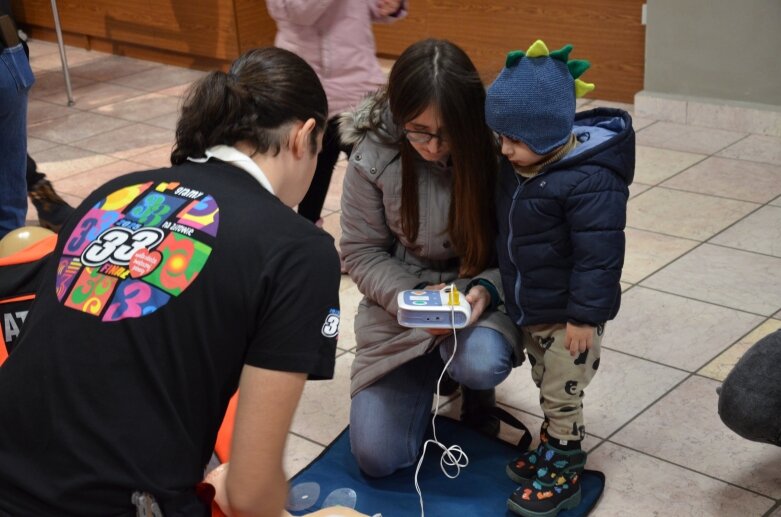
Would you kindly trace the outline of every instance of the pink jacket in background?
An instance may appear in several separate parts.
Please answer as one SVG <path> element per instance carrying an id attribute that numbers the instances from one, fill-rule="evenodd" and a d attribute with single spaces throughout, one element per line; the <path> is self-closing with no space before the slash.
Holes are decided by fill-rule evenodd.
<path id="1" fill-rule="evenodd" d="M 298 54 L 312 66 L 322 82 L 329 102 L 329 118 L 355 107 L 361 99 L 384 83 L 386 79 L 377 62 L 375 43 L 371 25 L 375 22 L 388 23 L 406 16 L 406 0 L 402 1 L 402 8 L 395 16 L 381 17 L 377 8 L 378 0 L 266 0 L 267 9 L 277 26 L 275 45 Z"/>

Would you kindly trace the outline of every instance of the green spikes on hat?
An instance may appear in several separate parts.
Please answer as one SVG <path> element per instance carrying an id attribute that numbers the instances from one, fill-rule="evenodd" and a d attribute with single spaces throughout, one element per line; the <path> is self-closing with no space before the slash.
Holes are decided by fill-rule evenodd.
<path id="1" fill-rule="evenodd" d="M 573 49 L 572 45 L 568 44 L 560 49 L 551 52 L 543 41 L 538 39 L 524 52 L 520 50 L 511 51 L 507 55 L 505 66 L 509 68 L 516 66 L 522 58 L 534 58 L 547 57 L 558 60 L 566 64 L 568 69 L 574 80 L 575 93 L 576 97 L 581 97 L 594 90 L 596 86 L 592 83 L 586 83 L 578 78 L 590 67 L 590 61 L 578 59 L 569 60 L 569 55 Z"/>

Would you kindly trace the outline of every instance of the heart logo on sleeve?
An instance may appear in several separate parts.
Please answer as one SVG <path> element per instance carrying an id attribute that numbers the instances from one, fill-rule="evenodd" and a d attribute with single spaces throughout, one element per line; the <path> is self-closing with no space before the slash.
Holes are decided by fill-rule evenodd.
<path id="1" fill-rule="evenodd" d="M 130 259 L 128 267 L 130 271 L 130 276 L 135 279 L 146 276 L 153 271 L 158 266 L 162 259 L 161 253 L 157 251 L 150 251 L 144 248 L 135 253 Z"/>

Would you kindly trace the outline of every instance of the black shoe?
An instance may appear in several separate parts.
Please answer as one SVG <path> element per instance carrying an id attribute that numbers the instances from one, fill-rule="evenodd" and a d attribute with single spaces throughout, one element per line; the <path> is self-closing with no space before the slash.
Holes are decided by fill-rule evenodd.
<path id="1" fill-rule="evenodd" d="M 40 225 L 55 232 L 59 231 L 74 209 L 55 192 L 51 183 L 45 179 L 41 179 L 33 185 L 28 187 L 28 194 L 37 211 Z"/>
<path id="2" fill-rule="evenodd" d="M 468 426 L 486 435 L 494 437 L 498 436 L 500 425 L 500 419 L 493 413 L 496 406 L 495 389 L 481 390 L 473 390 L 462 385 L 461 387 L 462 395 L 462 402 L 460 419 Z"/>
<path id="3" fill-rule="evenodd" d="M 554 517 L 562 510 L 576 508 L 581 502 L 581 489 L 580 478 L 586 462 L 587 454 L 581 450 L 564 451 L 557 449 L 546 443 L 541 446 L 542 454 L 537 465 L 534 478 L 525 480 L 511 495 L 507 503 L 508 509 L 514 513 L 526 517 Z"/>
<path id="4" fill-rule="evenodd" d="M 439 392 L 440 396 L 446 397 L 452 395 L 457 391 L 459 387 L 459 383 L 452 378 L 447 372 L 445 372 L 439 385 Z"/>

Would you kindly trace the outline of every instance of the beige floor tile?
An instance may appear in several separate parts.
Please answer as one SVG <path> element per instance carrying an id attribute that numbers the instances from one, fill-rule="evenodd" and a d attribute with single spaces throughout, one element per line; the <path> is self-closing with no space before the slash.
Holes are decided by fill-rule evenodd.
<path id="1" fill-rule="evenodd" d="M 28 135 L 47 140 L 67 144 L 105 133 L 130 124 L 130 122 L 123 120 L 80 111 L 75 111 L 65 116 L 28 125 Z"/>
<path id="2" fill-rule="evenodd" d="M 358 306 L 363 296 L 354 284 L 351 287 L 341 290 L 339 294 L 340 302 L 340 326 L 339 330 L 338 347 L 344 350 L 351 350 L 355 348 L 356 344 L 356 340 L 354 326 L 354 321 Z"/>
<path id="3" fill-rule="evenodd" d="M 781 506 L 780 506 L 768 517 L 781 517 Z"/>
<path id="4" fill-rule="evenodd" d="M 595 517 L 660 516 L 717 517 L 737 516 L 746 517 L 760 517 L 774 505 L 772 500 L 694 472 L 611 443 L 605 443 L 589 454 L 588 467 L 604 472 L 607 480 L 604 494 L 593 513 Z"/>
<path id="5" fill-rule="evenodd" d="M 170 156 L 171 156 L 173 145 L 163 145 L 133 156 L 131 160 L 138 163 L 145 168 L 163 168 L 171 166 Z"/>
<path id="6" fill-rule="evenodd" d="M 767 206 L 761 208 L 714 238 L 710 242 L 747 251 L 751 251 L 781 257 L 781 207 Z"/>
<path id="7" fill-rule="evenodd" d="M 108 154 L 120 159 L 127 159 L 158 150 L 164 145 L 169 145 L 173 143 L 173 136 L 170 131 L 140 123 L 134 124 L 125 122 L 130 125 L 111 131 L 105 132 L 94 137 L 79 141 L 76 145 L 82 148 L 96 152 Z"/>
<path id="8" fill-rule="evenodd" d="M 718 398 L 716 391 L 719 382 L 695 376 L 689 379 L 644 413 L 614 437 L 612 441 L 674 463 L 777 499 L 781 497 L 781 448 L 749 441 L 742 438 L 723 425 L 717 412 Z"/>
<path id="9" fill-rule="evenodd" d="M 606 347 L 692 372 L 697 370 L 763 321 L 762 317 L 636 286 L 623 296 L 621 311 L 616 319 L 608 325 L 603 343 Z"/>
<path id="10" fill-rule="evenodd" d="M 147 61 L 116 55 L 111 55 L 106 58 L 83 63 L 70 67 L 70 73 L 74 76 L 82 77 L 96 81 L 106 81 L 148 70 L 160 65 L 151 61 Z"/>
<path id="11" fill-rule="evenodd" d="M 633 114 L 634 110 L 634 105 L 630 103 L 625 103 L 595 99 L 589 105 L 590 108 L 596 108 L 601 107 L 619 109 L 626 111 L 631 115 Z"/>
<path id="12" fill-rule="evenodd" d="M 35 99 L 30 99 L 28 103 L 27 120 L 28 126 L 40 122 L 65 116 L 72 113 L 76 112 L 75 108 L 70 108 Z"/>
<path id="13" fill-rule="evenodd" d="M 133 88 L 144 90 L 150 92 L 155 92 L 190 83 L 202 77 L 206 74 L 200 71 L 165 65 L 161 65 L 152 69 L 140 72 L 123 77 L 112 79 L 111 82 Z"/>
<path id="14" fill-rule="evenodd" d="M 719 151 L 745 137 L 744 133 L 715 129 L 689 126 L 668 122 L 658 122 L 653 125 L 644 129 L 637 134 L 637 143 L 641 145 L 701 154 L 711 154 Z"/>
<path id="15" fill-rule="evenodd" d="M 61 71 L 43 71 L 35 73 L 35 82 L 30 92 L 30 99 L 37 99 L 57 93 L 66 91 L 64 77 Z M 71 84 L 73 90 L 79 88 L 95 83 L 92 80 L 76 76 L 71 76 Z"/>
<path id="16" fill-rule="evenodd" d="M 729 147 L 718 153 L 719 156 L 768 163 L 776 165 L 781 165 L 781 138 L 777 137 L 757 135 L 750 135 L 745 139 Z"/>
<path id="17" fill-rule="evenodd" d="M 28 44 L 30 52 L 30 58 L 32 59 L 40 57 L 45 55 L 54 53 L 58 53 L 59 49 L 56 43 L 35 39 L 29 39 Z"/>
<path id="18" fill-rule="evenodd" d="M 770 202 L 771 205 L 776 206 L 781 206 L 781 196 Z"/>
<path id="19" fill-rule="evenodd" d="M 322 445 L 328 445 L 349 423 L 350 395 L 350 367 L 355 356 L 351 353 L 345 353 L 337 358 L 334 379 L 330 381 L 319 381 L 306 383 L 303 396 L 299 404 L 290 430 Z"/>
<path id="20" fill-rule="evenodd" d="M 777 319 L 770 319 L 762 324 L 699 371 L 698 373 L 719 381 L 723 381 L 747 350 L 763 337 L 781 328 L 781 320 Z"/>
<path id="21" fill-rule="evenodd" d="M 93 112 L 109 116 L 140 122 L 153 118 L 172 113 L 176 113 L 178 109 L 178 100 L 175 98 L 155 93 L 150 93 L 99 107 Z"/>
<path id="22" fill-rule="evenodd" d="M 781 277 L 778 273 L 781 269 L 781 259 L 722 247 L 705 244 L 645 280 L 642 285 L 738 309 L 768 316 L 774 314 L 781 305 Z"/>
<path id="23" fill-rule="evenodd" d="M 293 434 L 288 434 L 287 442 L 283 462 L 283 467 L 288 479 L 292 477 L 309 464 L 321 454 L 325 448 L 321 445 L 315 444 L 310 441 Z"/>
<path id="24" fill-rule="evenodd" d="M 587 431 L 596 437 L 607 437 L 651 404 L 685 377 L 687 373 L 610 350 L 604 349 L 601 357 L 599 370 L 589 386 L 585 389 L 584 412 Z M 511 407 L 542 417 L 542 412 L 539 403 L 539 391 L 532 381 L 528 362 L 521 367 L 515 369 L 507 380 L 497 387 L 497 400 Z M 606 340 L 612 332 L 612 327 L 608 326 L 606 333 Z M 623 386 L 627 389 L 616 389 L 616 386 Z"/>
<path id="25" fill-rule="evenodd" d="M 180 115 L 178 106 L 176 111 L 153 118 L 149 119 L 144 123 L 172 131 L 176 130 L 177 123 Z"/>
<path id="26" fill-rule="evenodd" d="M 647 185 L 640 183 L 633 182 L 629 187 L 629 200 L 652 188 L 652 185 Z"/>
<path id="27" fill-rule="evenodd" d="M 119 160 L 87 171 L 72 175 L 54 182 L 55 189 L 59 192 L 84 197 L 88 196 L 93 191 L 107 182 L 117 177 L 128 173 L 137 171 L 141 169 L 137 163 Z"/>
<path id="28" fill-rule="evenodd" d="M 655 185 L 661 182 L 700 161 L 706 157 L 705 155 L 637 145 L 636 150 L 635 181 L 646 184 Z"/>
<path id="29" fill-rule="evenodd" d="M 650 118 L 643 117 L 633 116 L 632 123 L 634 131 L 639 131 L 657 122 L 657 120 Z"/>
<path id="30" fill-rule="evenodd" d="M 51 148 L 39 153 L 33 157 L 37 162 L 39 170 L 47 175 L 50 181 L 57 181 L 107 164 L 116 161 L 116 158 L 88 151 L 83 149 L 63 145 Z"/>
<path id="31" fill-rule="evenodd" d="M 334 243 L 338 251 L 339 249 L 339 241 L 341 237 L 340 213 L 333 213 L 326 216 L 322 219 L 324 220 L 323 229 L 331 235 L 334 239 Z"/>
<path id="32" fill-rule="evenodd" d="M 633 284 L 625 282 L 620 282 L 622 292 L 624 292 L 633 287 Z"/>
<path id="33" fill-rule="evenodd" d="M 174 97 L 178 98 L 181 101 L 185 95 L 189 90 L 193 83 L 194 82 L 188 82 L 174 86 L 157 91 L 157 93 Z"/>
<path id="34" fill-rule="evenodd" d="M 88 111 L 98 107 L 122 101 L 145 94 L 143 91 L 105 82 L 98 82 L 89 85 L 74 89 L 72 93 L 75 104 L 73 108 L 83 111 Z M 68 101 L 66 92 L 62 90 L 42 98 L 41 100 L 62 106 L 67 106 Z"/>
<path id="35" fill-rule="evenodd" d="M 626 282 L 636 283 L 667 264 L 699 244 L 697 241 L 689 240 L 631 228 L 627 228 L 625 232 L 627 245 L 624 265 L 621 279 Z"/>
<path id="36" fill-rule="evenodd" d="M 757 208 L 756 204 L 740 201 L 713 197 L 700 194 L 673 190 L 661 187 L 657 187 L 628 202 L 627 226 L 690 239 L 706 240 Z"/>
<path id="37" fill-rule="evenodd" d="M 94 51 L 90 51 L 74 47 L 66 47 L 66 58 L 69 69 L 94 61 L 110 58 L 110 54 Z M 44 55 L 36 57 L 31 57 L 31 66 L 36 72 L 45 70 L 62 71 L 62 63 L 59 51 L 55 53 L 48 53 Z"/>
<path id="38" fill-rule="evenodd" d="M 716 157 L 710 157 L 676 176 L 664 182 L 662 186 L 689 191 L 760 203 L 766 203 L 781 194 L 781 167 L 762 163 Z"/>
<path id="39" fill-rule="evenodd" d="M 27 142 L 27 153 L 31 155 L 35 159 L 36 154 L 47 149 L 61 145 L 57 143 L 31 137 L 28 137 Z"/>

